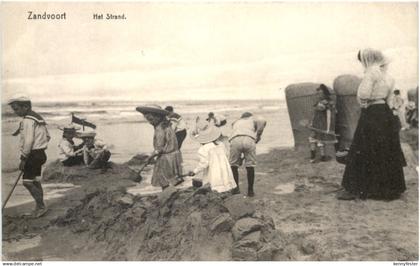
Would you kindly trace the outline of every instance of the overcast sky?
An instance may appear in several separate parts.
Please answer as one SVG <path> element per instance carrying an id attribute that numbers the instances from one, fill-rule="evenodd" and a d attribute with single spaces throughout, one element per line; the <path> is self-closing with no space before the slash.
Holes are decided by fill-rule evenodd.
<path id="1" fill-rule="evenodd" d="M 405 89 L 417 86 L 418 78 L 418 32 L 417 3 L 252 3 L 221 3 L 199 4 L 177 3 L 173 4 L 157 3 L 22 3 L 2 3 L 2 100 L 17 92 L 27 93 L 35 100 L 61 101 L 110 99 L 127 100 L 235 99 L 272 99 L 284 97 L 281 89 L 294 82 L 323 82 L 330 86 L 337 75 L 349 73 L 362 76 L 362 69 L 356 58 L 358 50 L 367 47 L 382 49 L 391 59 L 390 72 L 394 77 L 399 88 Z M 67 20 L 62 21 L 42 21 L 26 20 L 29 9 L 35 13 L 66 13 Z M 93 20 L 93 13 L 105 13 L 124 14 L 128 19 L 119 21 Z"/>

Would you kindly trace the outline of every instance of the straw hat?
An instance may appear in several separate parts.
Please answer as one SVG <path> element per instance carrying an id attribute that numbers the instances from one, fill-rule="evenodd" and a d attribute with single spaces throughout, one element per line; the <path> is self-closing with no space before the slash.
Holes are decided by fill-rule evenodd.
<path id="1" fill-rule="evenodd" d="M 75 132 L 81 128 L 72 124 L 68 124 L 70 125 L 62 126 L 58 126 L 58 128 L 64 132 L 69 133 L 77 133 Z"/>
<path id="2" fill-rule="evenodd" d="M 96 132 L 94 131 L 85 131 L 81 132 L 78 132 L 77 137 L 82 138 L 94 138 L 96 136 Z"/>
<path id="3" fill-rule="evenodd" d="M 202 144 L 208 143 L 216 140 L 222 135 L 221 131 L 218 127 L 211 125 L 206 124 L 208 126 L 203 129 L 199 129 L 201 128 L 197 127 L 197 132 L 193 137 L 195 140 Z"/>
<path id="4" fill-rule="evenodd" d="M 161 115 L 165 116 L 171 113 L 163 109 L 158 105 L 152 104 L 149 105 L 145 105 L 139 106 L 136 108 L 136 110 L 144 115 L 144 114 L 149 113 Z"/>
<path id="5" fill-rule="evenodd" d="M 15 102 L 29 102 L 31 101 L 29 97 L 27 95 L 23 94 L 17 94 L 13 96 L 7 101 L 7 105 L 8 103 L 9 105 Z"/>

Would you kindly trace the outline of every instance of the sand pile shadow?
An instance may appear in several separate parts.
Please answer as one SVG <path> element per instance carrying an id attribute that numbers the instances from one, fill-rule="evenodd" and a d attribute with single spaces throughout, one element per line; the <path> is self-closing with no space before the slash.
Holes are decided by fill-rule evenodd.
<path id="1" fill-rule="evenodd" d="M 198 189 L 191 188 L 182 190 L 171 187 L 159 194 L 145 197 L 133 196 L 122 189 L 113 191 L 99 190 L 87 195 L 77 207 L 68 210 L 65 215 L 56 219 L 52 224 L 62 228 L 67 228 L 74 234 L 89 240 L 85 245 L 85 251 L 93 253 L 100 248 L 103 257 L 90 259 L 103 260 L 272 260 L 283 251 L 283 243 L 271 217 L 265 216 L 255 210 L 255 206 L 240 195 L 233 196 L 212 191 L 206 186 Z"/>

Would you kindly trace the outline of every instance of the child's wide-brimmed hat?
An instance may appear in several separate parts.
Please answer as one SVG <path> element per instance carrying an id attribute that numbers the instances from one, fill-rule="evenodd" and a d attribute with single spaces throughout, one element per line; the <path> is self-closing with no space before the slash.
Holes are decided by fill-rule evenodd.
<path id="1" fill-rule="evenodd" d="M 9 105 L 15 102 L 31 102 L 31 100 L 27 95 L 23 94 L 15 94 L 17 95 L 13 95 L 9 100 L 8 98 L 7 104 L 9 104 Z"/>
<path id="2" fill-rule="evenodd" d="M 72 124 L 68 124 L 70 125 L 63 126 L 59 126 L 57 127 L 65 133 L 77 133 L 75 132 L 81 128 Z"/>
<path id="3" fill-rule="evenodd" d="M 82 138 L 94 138 L 96 136 L 96 132 L 94 131 L 82 131 L 84 132 L 79 132 L 77 133 L 77 137 Z"/>
<path id="4" fill-rule="evenodd" d="M 164 116 L 166 116 L 171 112 L 169 112 L 158 105 L 152 104 L 148 105 L 144 105 L 136 107 L 136 110 L 144 115 L 145 114 L 149 113 L 156 114 Z"/>
<path id="5" fill-rule="evenodd" d="M 193 139 L 202 144 L 203 144 L 215 141 L 216 140 L 220 137 L 222 133 L 220 129 L 220 128 L 210 124 L 207 124 L 207 126 L 203 128 L 201 128 L 197 127 L 197 130 L 193 136 L 192 135 Z"/>

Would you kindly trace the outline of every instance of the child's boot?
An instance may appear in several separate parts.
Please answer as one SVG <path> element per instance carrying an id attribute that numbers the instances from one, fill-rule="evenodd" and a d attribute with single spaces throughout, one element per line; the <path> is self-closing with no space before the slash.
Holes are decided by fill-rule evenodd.
<path id="1" fill-rule="evenodd" d="M 322 144 L 319 144 L 320 153 L 321 157 L 321 161 L 326 162 L 324 161 L 328 161 L 329 157 L 328 159 L 328 155 L 327 157 L 325 151 L 325 146 L 322 142 Z"/>
<path id="2" fill-rule="evenodd" d="M 311 152 L 310 157 L 310 163 L 315 163 L 316 153 L 316 141 L 313 137 L 309 137 L 310 151 Z"/>
<path id="3" fill-rule="evenodd" d="M 316 151 L 315 150 L 311 150 L 310 162 L 313 163 L 315 163 L 316 153 Z"/>
<path id="4" fill-rule="evenodd" d="M 247 172 L 248 186 L 248 191 L 247 196 L 250 197 L 254 197 L 255 195 L 253 188 L 254 183 L 255 175 L 254 167 L 246 167 Z"/>
<path id="5" fill-rule="evenodd" d="M 240 193 L 239 184 L 239 176 L 238 167 L 236 166 L 231 166 L 232 174 L 233 172 L 233 177 L 235 181 L 236 185 L 236 186 L 237 187 L 232 190 L 232 194 L 238 194 Z"/>

